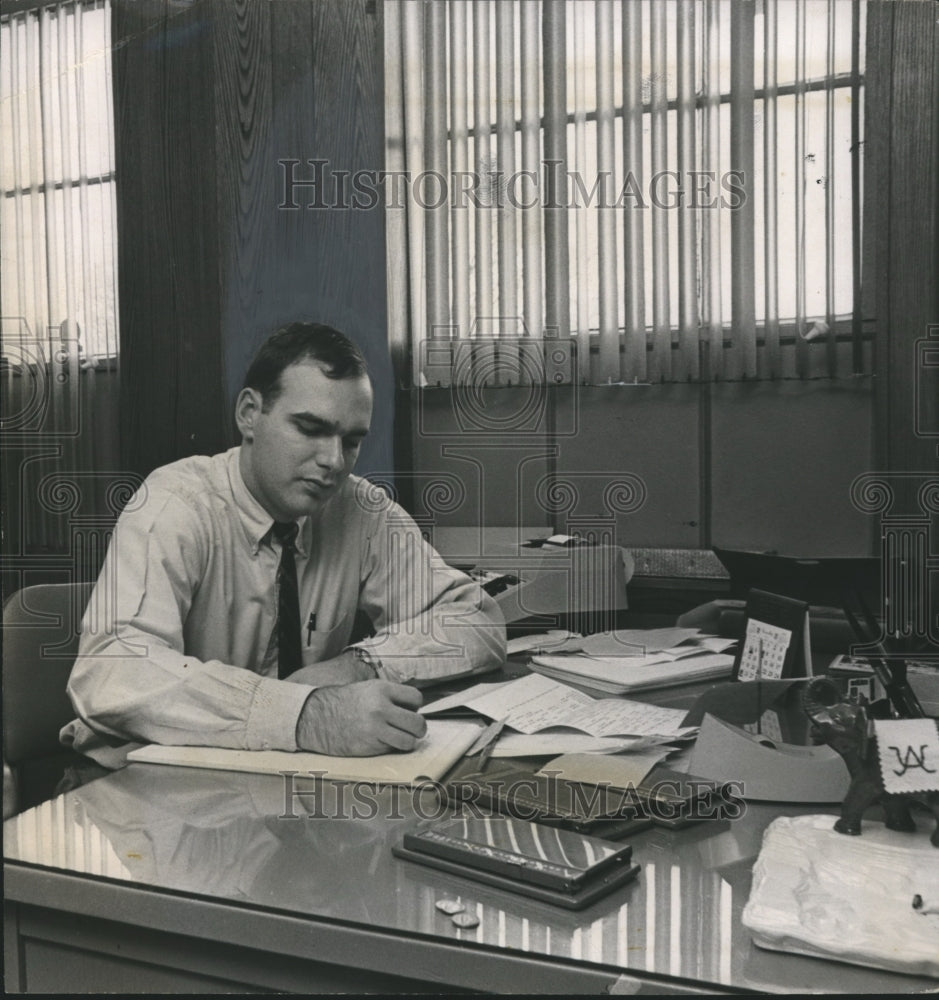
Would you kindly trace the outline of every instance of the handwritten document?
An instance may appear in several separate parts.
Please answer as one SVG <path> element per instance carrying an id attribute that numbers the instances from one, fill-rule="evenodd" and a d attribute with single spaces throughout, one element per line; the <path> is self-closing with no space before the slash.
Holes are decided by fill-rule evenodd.
<path id="1" fill-rule="evenodd" d="M 571 728 L 592 736 L 657 735 L 680 738 L 690 735 L 695 731 L 682 726 L 684 710 L 660 707 L 620 698 L 595 699 L 573 688 L 538 674 L 534 674 L 501 684 L 480 684 L 460 693 L 422 707 L 421 713 L 431 714 L 458 706 L 466 707 L 492 719 L 504 719 L 507 726 L 521 733 L 532 734 L 554 727 Z"/>

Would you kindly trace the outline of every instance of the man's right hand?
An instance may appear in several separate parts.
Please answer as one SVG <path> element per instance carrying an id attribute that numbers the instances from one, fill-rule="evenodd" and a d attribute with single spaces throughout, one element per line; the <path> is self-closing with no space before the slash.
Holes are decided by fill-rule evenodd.
<path id="1" fill-rule="evenodd" d="M 297 724 L 296 739 L 298 749 L 318 752 L 336 756 L 370 756 L 395 751 L 411 751 L 426 731 L 426 720 L 415 711 L 422 703 L 422 694 L 413 687 L 377 679 L 344 685 L 319 688 L 311 694 L 304 705 Z"/>

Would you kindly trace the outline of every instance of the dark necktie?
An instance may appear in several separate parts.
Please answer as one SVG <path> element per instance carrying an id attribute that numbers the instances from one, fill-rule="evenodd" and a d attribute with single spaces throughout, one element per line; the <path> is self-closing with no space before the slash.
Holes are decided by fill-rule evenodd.
<path id="1" fill-rule="evenodd" d="M 296 551 L 295 541 L 298 531 L 298 524 L 274 522 L 273 533 L 281 545 L 282 549 L 277 579 L 279 591 L 277 628 L 278 646 L 278 678 L 285 678 L 302 666 L 301 635 L 298 582 L 294 555 Z"/>

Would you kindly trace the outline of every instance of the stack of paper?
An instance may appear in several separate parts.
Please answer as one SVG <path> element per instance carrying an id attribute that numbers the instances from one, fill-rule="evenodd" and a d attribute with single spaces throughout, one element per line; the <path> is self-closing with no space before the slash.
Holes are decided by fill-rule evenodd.
<path id="1" fill-rule="evenodd" d="M 668 628 L 649 630 L 621 630 L 596 634 L 580 640 L 577 652 L 567 646 L 563 654 L 533 656 L 531 663 L 532 669 L 549 677 L 575 683 L 606 693 L 617 694 L 727 677 L 732 673 L 734 657 L 726 651 L 736 640 L 705 634 L 694 628 Z"/>
<path id="2" fill-rule="evenodd" d="M 368 757 L 340 757 L 304 751 L 293 752 L 274 750 L 242 750 L 214 747 L 146 745 L 128 754 L 128 761 L 251 773 L 274 774 L 292 773 L 304 777 L 316 777 L 339 781 L 357 781 L 379 784 L 419 785 L 431 781 L 439 781 L 474 742 L 481 729 L 477 723 L 464 720 L 433 720 L 428 722 L 427 733 L 412 752 L 394 752 Z"/>
<path id="3" fill-rule="evenodd" d="M 493 756 L 539 756 L 547 754 L 596 752 L 607 753 L 642 750 L 689 737 L 697 731 L 682 724 L 686 712 L 617 698 L 598 699 L 550 679 L 533 674 L 510 682 L 477 684 L 467 690 L 424 706 L 420 710 L 423 714 L 432 715 L 458 706 L 467 707 L 489 718 L 503 720 L 507 731 L 501 736 L 493 751 Z"/>

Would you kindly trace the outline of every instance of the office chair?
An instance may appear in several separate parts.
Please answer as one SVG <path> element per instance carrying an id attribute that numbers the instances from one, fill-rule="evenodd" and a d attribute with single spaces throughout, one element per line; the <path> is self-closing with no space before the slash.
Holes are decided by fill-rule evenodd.
<path id="1" fill-rule="evenodd" d="M 81 618 L 93 587 L 92 582 L 32 585 L 13 593 L 3 606 L 2 700 L 2 740 L 4 764 L 8 766 L 12 780 L 4 783 L 4 818 L 50 797 L 66 765 L 74 759 L 74 752 L 62 747 L 58 739 L 59 730 L 76 716 L 65 689 L 77 652 Z"/>

